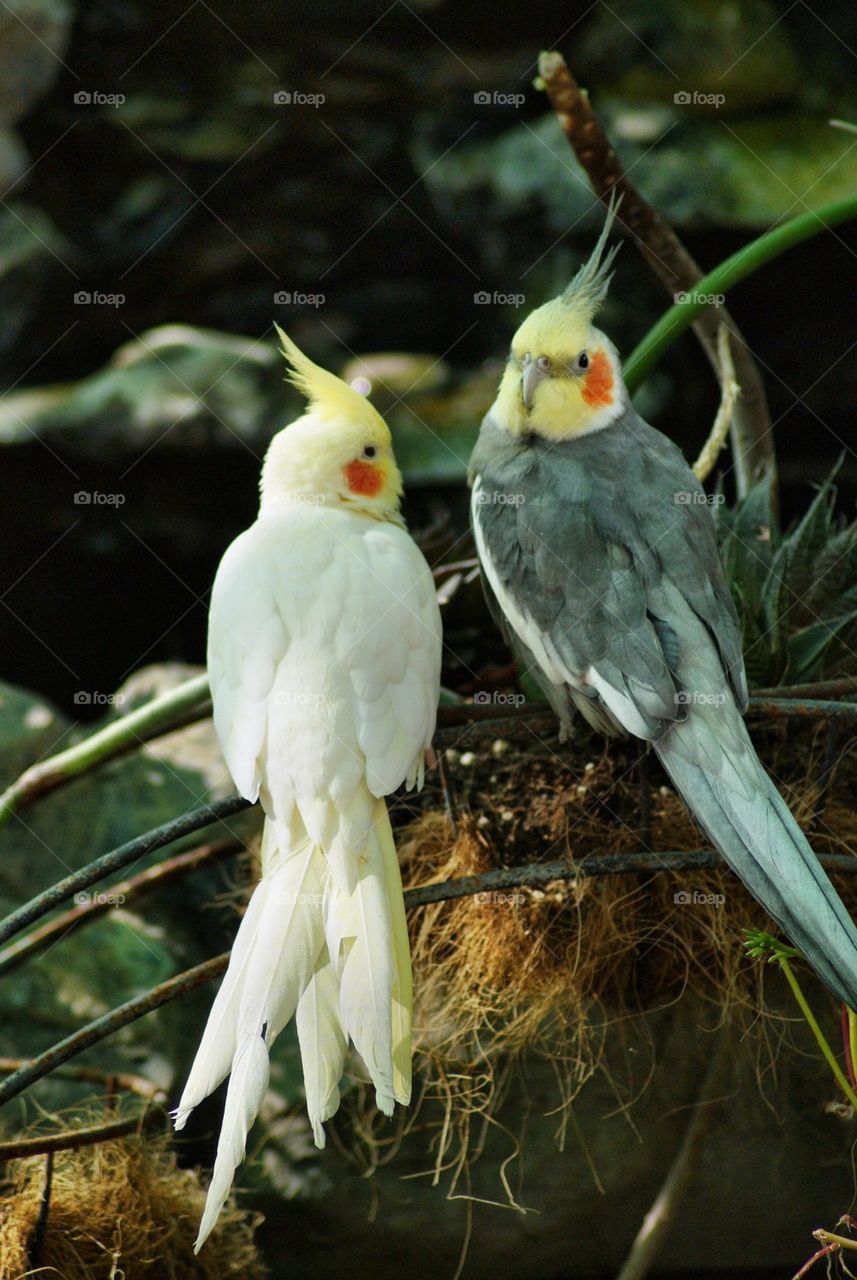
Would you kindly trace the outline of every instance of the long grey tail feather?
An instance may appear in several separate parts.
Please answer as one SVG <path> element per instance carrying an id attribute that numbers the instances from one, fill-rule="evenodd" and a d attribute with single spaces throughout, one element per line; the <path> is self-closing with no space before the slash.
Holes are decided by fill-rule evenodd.
<path id="1" fill-rule="evenodd" d="M 738 750 L 729 758 L 730 767 L 711 773 L 710 741 L 704 741 L 711 730 L 704 715 L 696 719 L 693 709 L 686 724 L 672 728 L 655 748 L 669 776 L 708 837 L 756 899 L 780 925 L 790 942 L 799 949 L 829 989 L 852 1009 L 857 1008 L 857 928 L 778 791 L 761 766 L 736 710 L 731 708 L 729 737 Z M 736 769 L 744 785 L 736 785 Z"/>

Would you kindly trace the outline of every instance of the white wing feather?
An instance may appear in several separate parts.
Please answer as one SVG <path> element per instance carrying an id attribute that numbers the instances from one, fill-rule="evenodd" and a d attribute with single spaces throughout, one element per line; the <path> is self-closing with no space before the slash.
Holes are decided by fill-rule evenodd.
<path id="1" fill-rule="evenodd" d="M 360 641 L 345 658 L 349 668 L 359 743 L 366 760 L 366 774 L 370 791 L 379 798 L 421 775 L 425 753 L 434 732 L 442 650 L 441 623 L 434 584 L 428 564 L 405 530 L 395 525 L 380 525 L 365 536 L 366 564 L 378 603 L 372 622 Z"/>
<path id="2" fill-rule="evenodd" d="M 212 590 L 208 636 L 207 665 L 212 695 L 215 727 L 229 769 L 238 791 L 250 801 L 258 799 L 261 776 L 261 761 L 271 693 L 278 664 L 288 645 L 288 633 L 276 606 L 269 580 L 270 565 L 259 554 L 255 525 L 232 543 L 221 561 Z"/>

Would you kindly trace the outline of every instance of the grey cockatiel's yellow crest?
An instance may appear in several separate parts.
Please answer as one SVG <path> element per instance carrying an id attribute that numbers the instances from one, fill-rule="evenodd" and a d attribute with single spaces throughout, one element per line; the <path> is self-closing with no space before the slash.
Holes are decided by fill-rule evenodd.
<path id="1" fill-rule="evenodd" d="M 605 253 L 607 243 L 621 205 L 621 197 L 613 197 L 610 202 L 602 231 L 589 258 L 579 270 L 558 300 L 566 310 L 591 322 L 606 297 L 612 277 L 612 264 L 622 245 L 617 244 Z"/>
<path id="2" fill-rule="evenodd" d="M 717 551 L 714 528 L 705 494 L 676 445 L 637 416 L 628 399 L 614 347 L 591 323 L 606 290 L 612 255 L 603 256 L 607 226 L 594 253 L 564 295 L 534 312 L 519 328 L 497 399 L 484 420 L 470 466 L 472 522 L 489 606 L 522 666 L 541 686 L 567 737 L 577 711 L 606 734 L 629 733 L 651 743 L 664 768 L 709 839 L 836 995 L 852 1007 L 857 1006 L 857 929 L 756 754 L 743 721 L 747 691 L 738 621 Z"/>
<path id="3" fill-rule="evenodd" d="M 611 205 L 598 241 L 589 258 L 578 271 L 563 293 L 530 313 L 519 328 L 513 341 L 514 346 L 522 345 L 532 352 L 551 354 L 551 350 L 576 349 L 575 335 L 589 336 L 591 323 L 606 298 L 612 276 L 612 264 L 622 245 L 618 243 L 605 253 L 607 241 L 614 223 L 618 206 L 617 202 Z"/>

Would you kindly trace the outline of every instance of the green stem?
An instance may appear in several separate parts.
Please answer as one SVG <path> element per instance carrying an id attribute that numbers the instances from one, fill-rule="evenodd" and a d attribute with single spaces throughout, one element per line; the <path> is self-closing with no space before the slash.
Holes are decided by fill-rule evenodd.
<path id="1" fill-rule="evenodd" d="M 808 1003 L 787 959 L 778 953 L 777 959 L 790 986 L 797 1002 L 823 1054 L 846 1098 L 857 1114 L 857 1096 L 842 1070 Z"/>
<path id="2" fill-rule="evenodd" d="M 814 1237 L 821 1243 L 830 1243 L 838 1245 L 841 1248 L 852 1250 L 857 1250 L 857 1240 L 847 1238 L 837 1234 L 829 1232 L 823 1229 L 819 1229 L 813 1232 Z"/>
<path id="3" fill-rule="evenodd" d="M 697 282 L 688 294 L 688 300 L 674 305 L 664 313 L 629 357 L 624 370 L 624 380 L 632 395 L 669 348 L 709 304 L 704 299 L 713 294 L 724 294 L 734 285 L 793 246 L 819 233 L 857 216 L 857 196 L 851 196 L 799 215 L 775 227 L 737 251 Z"/>
<path id="4" fill-rule="evenodd" d="M 176 727 L 176 719 L 200 706 L 208 694 L 208 677 L 204 674 L 185 682 L 168 693 L 117 719 L 68 749 L 30 767 L 0 795 L 0 828 L 22 807 L 40 795 L 83 773 L 90 771 L 100 763 Z"/>

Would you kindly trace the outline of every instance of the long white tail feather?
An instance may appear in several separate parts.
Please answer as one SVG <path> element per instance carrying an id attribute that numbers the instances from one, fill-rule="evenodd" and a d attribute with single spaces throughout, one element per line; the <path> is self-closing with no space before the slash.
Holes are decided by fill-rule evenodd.
<path id="1" fill-rule="evenodd" d="M 395 1100 L 404 1105 L 410 1104 L 412 1085 L 412 974 L 410 949 L 399 862 L 387 811 L 383 801 L 378 801 L 375 830 L 382 850 L 393 941 L 394 975 L 392 994 L 392 1033 L 393 1089 Z"/>
<path id="2" fill-rule="evenodd" d="M 262 877 L 256 887 L 241 921 L 232 949 L 226 974 L 216 996 L 179 1104 L 173 1113 L 175 1131 L 183 1129 L 192 1110 L 218 1087 L 230 1072 L 236 1051 L 242 996 L 247 987 L 247 972 L 258 941 L 260 929 L 275 881 L 267 872 L 276 867 L 277 853 L 273 824 L 266 821 L 263 830 L 261 846 Z"/>
<path id="3" fill-rule="evenodd" d="M 323 856 L 309 845 L 300 852 L 284 860 L 258 883 L 238 930 L 226 976 L 217 995 L 179 1105 L 174 1112 L 176 1131 L 183 1129 L 192 1110 L 220 1084 L 230 1070 L 243 1036 L 260 1032 L 263 1025 L 268 1023 L 267 1038 L 269 1045 L 293 1014 L 299 997 L 312 972 L 324 936 L 318 913 L 321 885 L 318 870 L 313 878 L 314 862 L 323 867 Z"/>
<path id="4" fill-rule="evenodd" d="M 335 1114 L 340 1102 L 339 1083 L 343 1074 L 348 1041 L 339 1013 L 339 986 L 325 946 L 316 964 L 315 973 L 303 993 L 297 1006 L 296 1023 L 302 1061 L 307 1108 L 316 1146 L 322 1149 L 325 1145 L 323 1122 Z"/>
<path id="5" fill-rule="evenodd" d="M 374 824 L 362 848 L 351 853 L 356 870 L 353 893 L 343 892 L 322 849 L 305 838 L 287 852 L 276 846 L 283 829 L 267 820 L 262 842 L 263 874 L 240 925 L 227 972 L 217 997 L 175 1116 L 176 1129 L 183 1127 L 191 1111 L 231 1072 L 215 1166 L 196 1249 L 206 1240 L 228 1195 L 236 1167 L 243 1160 L 248 1133 L 262 1105 L 268 1079 L 268 1050 L 283 1027 L 295 1015 L 303 1065 L 308 1112 L 317 1146 L 325 1145 L 323 1124 L 338 1108 L 349 1034 L 372 1077 L 379 1109 L 391 1116 L 395 1101 L 410 1101 L 411 977 L 409 946 L 398 862 L 385 801 L 371 800 Z"/>
<path id="6" fill-rule="evenodd" d="M 239 1011 L 238 1036 L 261 1034 L 263 1026 L 267 1028 L 265 1038 L 269 1046 L 294 1015 L 299 998 L 312 976 L 324 939 L 320 909 L 324 860 L 320 850 L 308 843 L 303 849 L 284 858 L 269 875 L 271 882 L 267 908 L 257 927 L 256 941 L 248 966 Z"/>
<path id="7" fill-rule="evenodd" d="M 269 1061 L 267 1048 L 261 1036 L 257 1035 L 248 1038 L 240 1047 L 233 1063 L 214 1168 L 194 1252 L 198 1253 L 216 1223 L 230 1190 L 236 1168 L 244 1158 L 248 1133 L 259 1112 L 267 1089 L 269 1077 Z"/>
<path id="8" fill-rule="evenodd" d="M 383 854 L 374 828 L 364 846 L 355 889 L 351 895 L 343 894 L 337 884 L 331 884 L 325 898 L 325 927 L 328 949 L 339 983 L 342 1020 L 375 1085 L 377 1105 L 382 1112 L 391 1116 L 394 1105 L 392 1046 L 392 1009 L 394 972 L 395 968 Z"/>
<path id="9" fill-rule="evenodd" d="M 271 884 L 263 878 L 256 887 L 241 922 L 233 946 L 227 971 L 215 998 L 205 1029 L 178 1106 L 173 1113 L 175 1131 L 183 1129 L 192 1110 L 218 1087 L 230 1071 L 235 1053 L 240 1003 L 247 970 L 255 943 L 260 920 L 264 914 Z"/>

